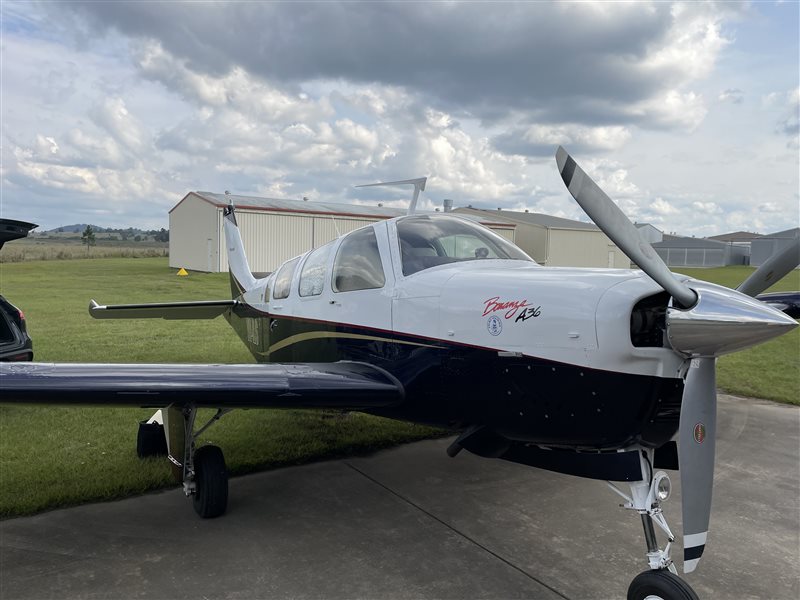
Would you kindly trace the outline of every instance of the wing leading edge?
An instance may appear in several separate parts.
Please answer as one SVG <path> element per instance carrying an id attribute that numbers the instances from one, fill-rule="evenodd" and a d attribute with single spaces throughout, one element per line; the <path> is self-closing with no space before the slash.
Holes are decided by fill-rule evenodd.
<path id="1" fill-rule="evenodd" d="M 221 408 L 344 408 L 356 410 L 393 405 L 402 401 L 404 394 L 403 385 L 388 372 L 369 364 L 353 362 L 298 364 L 76 364 L 26 363 L 0 363 L 0 403 L 123 406 L 162 408 L 171 404 Z"/>

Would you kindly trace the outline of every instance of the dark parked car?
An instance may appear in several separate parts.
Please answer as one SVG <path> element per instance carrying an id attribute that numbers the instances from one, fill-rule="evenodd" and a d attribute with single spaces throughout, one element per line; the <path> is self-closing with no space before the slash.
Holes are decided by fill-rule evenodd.
<path id="1" fill-rule="evenodd" d="M 758 295 L 756 298 L 782 311 L 789 316 L 796 319 L 800 319 L 800 291 L 792 291 L 790 292 L 775 292 Z"/>
<path id="2" fill-rule="evenodd" d="M 28 334 L 23 313 L 0 294 L 0 361 L 31 361 L 33 358 L 32 341 Z"/>
<path id="3" fill-rule="evenodd" d="M 33 358 L 32 341 L 28 334 L 23 312 L 0 295 L 0 361 L 31 361 Z M 8 241 L 26 237 L 29 231 L 36 227 L 36 224 L 8 219 L 0 219 L 0 248 Z"/>

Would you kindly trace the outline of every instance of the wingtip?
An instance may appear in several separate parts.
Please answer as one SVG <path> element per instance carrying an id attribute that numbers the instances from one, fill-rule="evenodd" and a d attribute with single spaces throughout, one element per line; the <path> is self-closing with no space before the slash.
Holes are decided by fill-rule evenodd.
<path id="1" fill-rule="evenodd" d="M 94 318 L 98 318 L 99 313 L 102 309 L 101 305 L 94 299 L 90 299 L 88 310 L 90 316 Z"/>

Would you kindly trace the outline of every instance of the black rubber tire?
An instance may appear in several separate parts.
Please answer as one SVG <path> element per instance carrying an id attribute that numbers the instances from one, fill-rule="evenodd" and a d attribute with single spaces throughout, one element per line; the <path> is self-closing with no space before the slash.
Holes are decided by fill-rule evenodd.
<path id="1" fill-rule="evenodd" d="M 228 496 L 228 474 L 222 450 L 218 446 L 206 445 L 195 451 L 194 458 L 194 467 L 195 475 L 194 479 L 196 486 L 193 498 L 193 506 L 198 515 L 203 518 L 214 518 L 222 515 L 226 511 Z"/>
<path id="2" fill-rule="evenodd" d="M 699 600 L 697 594 L 686 582 L 666 569 L 645 571 L 637 576 L 630 584 L 627 595 L 627 600 L 643 600 L 649 596 L 660 598 L 664 600 Z"/>
<path id="3" fill-rule="evenodd" d="M 144 458 L 156 456 L 167 456 L 167 445 L 163 425 L 157 422 L 149 423 L 143 420 L 139 425 L 137 437 L 137 457 Z"/>

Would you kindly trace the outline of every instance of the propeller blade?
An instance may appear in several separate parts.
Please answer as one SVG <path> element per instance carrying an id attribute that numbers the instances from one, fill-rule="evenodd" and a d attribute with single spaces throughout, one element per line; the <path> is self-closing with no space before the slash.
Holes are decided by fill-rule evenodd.
<path id="1" fill-rule="evenodd" d="M 651 278 L 675 298 L 680 305 L 687 308 L 695 304 L 697 296 L 689 287 L 677 280 L 649 243 L 642 239 L 637 229 L 617 206 L 602 190 L 575 162 L 563 147 L 559 146 L 555 156 L 560 174 L 570 193 L 589 216 L 611 240 Z"/>
<path id="2" fill-rule="evenodd" d="M 800 264 L 800 236 L 793 243 L 771 257 L 754 271 L 744 282 L 737 287 L 737 291 L 754 297 L 778 281 Z"/>
<path id="3" fill-rule="evenodd" d="M 683 522 L 684 574 L 695 570 L 705 547 L 710 515 L 713 485 L 716 429 L 716 407 L 715 358 L 694 358 L 691 362 L 684 389 L 679 426 L 679 450 Z"/>

